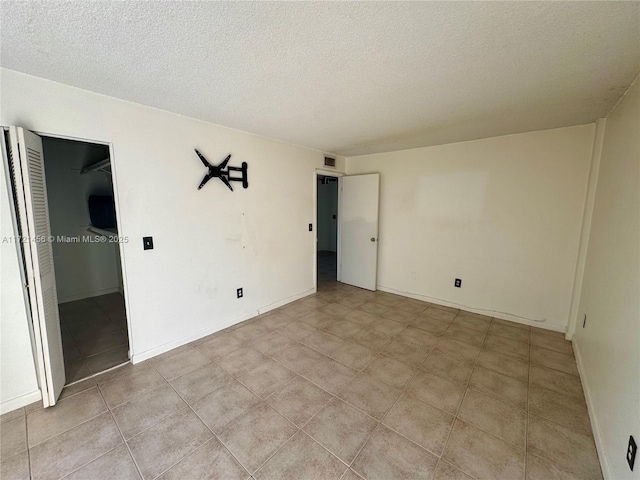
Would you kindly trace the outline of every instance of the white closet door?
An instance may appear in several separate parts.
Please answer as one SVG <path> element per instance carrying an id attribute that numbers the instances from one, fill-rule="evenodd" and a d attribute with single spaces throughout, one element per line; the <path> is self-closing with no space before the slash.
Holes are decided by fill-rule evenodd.
<path id="1" fill-rule="evenodd" d="M 362 175 L 346 176 L 340 178 L 341 189 L 340 222 L 340 244 L 341 282 L 370 290 L 376 290 L 377 268 L 378 234 L 379 173 Z"/>
<path id="2" fill-rule="evenodd" d="M 36 355 L 40 349 L 43 357 L 45 385 L 41 385 L 45 406 L 55 404 L 65 384 L 65 374 L 52 248 L 43 151 L 41 137 L 19 127 L 11 127 L 9 132 L 13 161 L 15 183 L 20 184 L 16 190 L 19 214 L 21 218 L 23 242 L 25 253 L 26 272 L 36 344 Z M 19 159 L 19 169 L 17 161 L 16 152 Z"/>

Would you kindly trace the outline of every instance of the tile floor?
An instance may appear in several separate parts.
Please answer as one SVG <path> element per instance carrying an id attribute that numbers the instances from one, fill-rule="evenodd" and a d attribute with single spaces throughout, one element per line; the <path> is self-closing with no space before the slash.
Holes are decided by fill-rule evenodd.
<path id="1" fill-rule="evenodd" d="M 128 339 L 124 297 L 118 293 L 106 295 L 65 303 L 59 305 L 61 327 L 65 364 L 66 379 L 68 384 L 98 373 L 128 361 Z"/>
<path id="2" fill-rule="evenodd" d="M 485 479 L 602 479 L 571 345 L 559 334 L 379 292 L 369 292 L 323 279 L 317 294 L 134 366 L 130 364 L 65 389 L 62 400 L 51 410 L 34 405 L 2 416 L 1 479 L 207 479 Z"/>

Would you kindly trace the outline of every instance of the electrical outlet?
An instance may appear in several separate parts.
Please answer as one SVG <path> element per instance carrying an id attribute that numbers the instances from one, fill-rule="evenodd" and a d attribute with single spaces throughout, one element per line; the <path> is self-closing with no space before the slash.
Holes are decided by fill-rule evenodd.
<path id="1" fill-rule="evenodd" d="M 627 453 L 626 455 L 627 461 L 631 470 L 632 471 L 633 471 L 634 465 L 637 449 L 637 445 L 632 435 L 631 437 L 630 435 L 629 440 Z"/>
<path id="2" fill-rule="evenodd" d="M 237 291 L 237 298 L 243 298 L 243 288 L 238 288 Z"/>
<path id="3" fill-rule="evenodd" d="M 149 250 L 154 248 L 153 245 L 153 238 L 151 237 L 143 237 L 143 249 L 145 250 Z"/>
<path id="4" fill-rule="evenodd" d="M 456 278 L 454 284 L 455 287 L 457 288 L 461 288 L 461 286 L 462 280 L 458 278 Z"/>
<path id="5" fill-rule="evenodd" d="M 583 323 L 583 328 L 587 327 L 586 326 L 587 316 L 588 315 L 584 314 Z"/>

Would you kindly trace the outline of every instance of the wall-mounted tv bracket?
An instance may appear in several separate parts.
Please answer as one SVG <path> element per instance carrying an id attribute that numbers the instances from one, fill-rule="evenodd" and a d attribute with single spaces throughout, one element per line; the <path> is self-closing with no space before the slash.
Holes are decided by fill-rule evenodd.
<path id="1" fill-rule="evenodd" d="M 198 190 L 202 189 L 205 184 L 212 178 L 217 177 L 233 192 L 233 186 L 229 183 L 235 181 L 242 182 L 243 188 L 248 188 L 248 183 L 247 172 L 248 166 L 246 162 L 242 162 L 241 167 L 226 167 L 231 157 L 230 153 L 219 165 L 215 166 L 211 165 L 203 155 L 196 149 L 194 149 L 196 153 L 202 162 L 209 170 L 198 187 Z M 231 177 L 231 172 L 241 172 L 241 177 Z"/>

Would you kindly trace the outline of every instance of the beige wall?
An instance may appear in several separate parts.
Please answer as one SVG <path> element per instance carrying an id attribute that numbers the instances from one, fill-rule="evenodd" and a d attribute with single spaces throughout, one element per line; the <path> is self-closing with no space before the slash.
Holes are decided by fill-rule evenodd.
<path id="1" fill-rule="evenodd" d="M 578 311 L 578 324 L 573 338 L 599 452 L 605 476 L 616 480 L 640 478 L 640 459 L 636 460 L 635 472 L 631 472 L 625 460 L 625 456 L 629 435 L 633 435 L 638 444 L 640 439 L 640 167 L 640 81 L 636 82 L 607 118 L 606 123 L 592 218 L 582 290 Z M 582 327 L 583 315 L 587 315 L 586 326 Z"/>
<path id="2" fill-rule="evenodd" d="M 594 131 L 594 124 L 438 146 L 347 158 L 347 174 L 377 172 L 381 173 L 378 285 L 382 289 L 546 328 L 564 331 L 568 319 Z M 462 289 L 454 288 L 454 278 L 462 278 Z"/>

